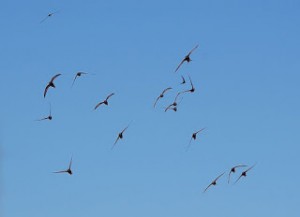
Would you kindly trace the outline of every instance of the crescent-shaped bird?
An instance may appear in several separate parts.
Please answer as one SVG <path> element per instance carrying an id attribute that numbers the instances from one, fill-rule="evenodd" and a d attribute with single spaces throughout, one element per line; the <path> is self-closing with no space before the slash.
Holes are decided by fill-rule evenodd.
<path id="1" fill-rule="evenodd" d="M 72 86 L 72 88 L 74 84 L 76 79 L 78 78 L 76 77 L 80 77 L 80 76 L 88 74 L 89 73 L 83 72 L 77 72 L 73 81 Z"/>
<path id="2" fill-rule="evenodd" d="M 118 136 L 113 145 L 111 148 L 112 150 L 114 148 L 119 139 L 123 139 L 123 134 L 127 129 L 129 126 L 128 124 L 118 135 Z"/>
<path id="3" fill-rule="evenodd" d="M 236 181 L 235 183 L 237 183 L 241 177 L 246 177 L 247 176 L 247 172 L 251 170 L 256 164 L 255 164 L 246 170 L 242 172 L 242 173 Z"/>
<path id="4" fill-rule="evenodd" d="M 169 88 L 164 89 L 162 92 L 157 98 L 154 104 L 154 109 L 159 99 L 164 97 L 164 95 L 167 91 L 172 89 L 172 87 L 167 87 Z"/>
<path id="5" fill-rule="evenodd" d="M 204 130 L 206 128 L 203 128 L 193 133 L 190 140 L 188 145 L 186 149 L 187 152 L 191 144 L 192 140 L 196 140 L 197 136 L 197 134 Z"/>
<path id="6" fill-rule="evenodd" d="M 223 176 L 225 172 L 220 175 L 215 179 L 207 186 L 203 192 L 204 194 L 206 192 L 209 187 L 214 186 L 217 184 L 217 180 L 222 176 Z"/>
<path id="7" fill-rule="evenodd" d="M 230 183 L 231 174 L 236 172 L 236 169 L 242 167 L 247 167 L 247 165 L 239 165 L 232 167 L 229 173 L 228 178 L 228 183 Z"/>
<path id="8" fill-rule="evenodd" d="M 49 88 L 51 88 L 49 87 L 55 88 L 54 80 L 62 74 L 59 74 L 61 73 L 57 74 L 51 78 L 51 79 L 47 85 L 44 91 L 44 98 L 45 98 Z"/>
<path id="9" fill-rule="evenodd" d="M 104 101 L 98 103 L 94 108 L 95 111 L 100 105 L 105 104 L 103 105 L 108 105 L 108 100 L 112 95 L 113 97 L 114 93 L 112 93 L 108 95 Z"/>
<path id="10" fill-rule="evenodd" d="M 58 13 L 60 11 L 57 11 L 50 13 L 41 21 L 39 22 L 42 23 L 45 21 L 54 14 Z"/>
<path id="11" fill-rule="evenodd" d="M 190 56 L 194 50 L 198 48 L 198 45 L 196 45 L 183 59 L 178 66 L 175 71 L 176 73 L 177 71 L 185 61 L 189 63 L 189 62 L 193 60 L 190 59 Z"/>
<path id="12" fill-rule="evenodd" d="M 74 174 L 73 173 L 71 169 L 72 163 L 72 156 L 71 158 L 68 169 L 66 170 L 56 171 L 52 173 L 68 173 L 70 175 Z"/>

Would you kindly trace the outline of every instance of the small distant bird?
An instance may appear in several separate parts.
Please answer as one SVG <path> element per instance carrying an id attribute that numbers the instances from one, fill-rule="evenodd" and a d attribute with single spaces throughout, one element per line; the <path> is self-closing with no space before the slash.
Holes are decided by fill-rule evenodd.
<path id="1" fill-rule="evenodd" d="M 205 193 L 208 188 L 213 185 L 215 186 L 217 184 L 217 180 L 226 172 L 223 173 L 220 175 L 209 184 L 211 185 L 207 185 L 209 186 L 202 192 Z"/>
<path id="2" fill-rule="evenodd" d="M 70 175 L 74 174 L 73 173 L 71 169 L 72 163 L 72 156 L 71 158 L 68 169 L 67 170 L 57 171 L 52 173 L 68 173 Z"/>
<path id="3" fill-rule="evenodd" d="M 174 110 L 172 111 L 177 112 L 177 106 L 170 105 L 172 106 L 167 106 L 169 107 L 165 108 L 165 112 L 169 110 Z"/>
<path id="4" fill-rule="evenodd" d="M 113 149 L 116 144 L 117 143 L 119 139 L 123 139 L 123 134 L 127 129 L 129 126 L 128 124 L 118 135 L 118 136 L 111 149 Z"/>
<path id="5" fill-rule="evenodd" d="M 197 134 L 205 129 L 206 128 L 203 128 L 193 133 L 191 137 L 190 141 L 186 149 L 187 152 L 189 148 L 191 144 L 192 139 L 193 140 L 196 140 Z"/>
<path id="6" fill-rule="evenodd" d="M 38 120 L 36 121 L 48 120 L 52 120 L 51 107 L 51 103 L 50 106 L 50 111 L 48 116 Z"/>
<path id="7" fill-rule="evenodd" d="M 189 78 L 190 83 L 191 87 L 191 89 L 180 92 L 178 93 L 181 94 L 188 92 L 192 93 L 195 92 L 195 88 L 190 77 L 191 76 L 188 76 Z"/>
<path id="8" fill-rule="evenodd" d="M 105 104 L 103 105 L 108 105 L 108 100 L 112 95 L 113 97 L 114 93 L 110 93 L 112 94 L 108 95 L 104 101 L 100 102 L 95 106 L 94 110 L 96 110 L 100 105 Z"/>
<path id="9" fill-rule="evenodd" d="M 232 167 L 229 173 L 228 178 L 228 184 L 230 181 L 231 173 L 235 173 L 236 172 L 236 168 L 245 167 L 247 167 L 247 165 L 238 165 L 233 167 Z"/>
<path id="10" fill-rule="evenodd" d="M 176 73 L 177 71 L 185 61 L 189 63 L 189 62 L 193 60 L 190 59 L 190 56 L 194 50 L 198 48 L 198 45 L 196 45 L 184 58 L 178 66 L 175 71 Z"/>
<path id="11" fill-rule="evenodd" d="M 173 89 L 170 87 L 167 88 L 162 91 L 162 92 L 157 98 L 154 104 L 154 109 L 159 99 L 164 97 L 164 95 L 167 91 Z"/>
<path id="12" fill-rule="evenodd" d="M 52 78 L 47 85 L 44 91 L 44 99 L 46 96 L 47 92 L 50 87 L 56 88 L 55 87 L 54 83 L 53 83 L 55 79 L 61 75 L 62 74 L 57 74 L 53 77 Z"/>
<path id="13" fill-rule="evenodd" d="M 185 84 L 186 82 L 185 78 L 182 76 L 181 75 L 182 81 L 180 84 Z"/>
<path id="14" fill-rule="evenodd" d="M 73 81 L 72 86 L 72 88 L 74 84 L 76 79 L 78 78 L 76 77 L 80 77 L 80 76 L 88 74 L 89 73 L 83 72 L 77 72 Z"/>
<path id="15" fill-rule="evenodd" d="M 52 16 L 52 15 L 57 13 L 60 11 L 57 11 L 50 13 L 39 23 L 42 23 Z"/>
<path id="16" fill-rule="evenodd" d="M 181 98 L 180 102 L 177 103 L 178 98 L 180 94 L 181 93 L 177 93 L 177 94 L 173 102 L 174 103 L 172 103 L 165 108 L 165 112 L 170 109 L 172 109 L 172 107 L 177 107 L 181 102 L 183 98 Z M 175 111 L 174 108 L 173 110 Z M 177 108 L 176 109 L 177 111 Z"/>
<path id="17" fill-rule="evenodd" d="M 236 181 L 235 183 L 237 183 L 238 182 L 240 178 L 244 176 L 245 178 L 247 176 L 247 172 L 251 170 L 256 164 L 255 164 L 246 170 L 242 172 L 242 173 Z"/>

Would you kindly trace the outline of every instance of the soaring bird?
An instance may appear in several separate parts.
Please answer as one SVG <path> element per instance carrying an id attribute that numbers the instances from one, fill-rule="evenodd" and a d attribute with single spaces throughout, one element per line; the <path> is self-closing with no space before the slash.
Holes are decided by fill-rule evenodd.
<path id="1" fill-rule="evenodd" d="M 208 188 L 213 185 L 215 186 L 217 184 L 217 180 L 226 172 L 223 173 L 220 175 L 209 184 L 203 192 L 204 194 Z"/>
<path id="2" fill-rule="evenodd" d="M 39 23 L 43 23 L 45 21 L 54 14 L 58 13 L 60 11 L 57 11 L 50 13 Z"/>
<path id="3" fill-rule="evenodd" d="M 193 60 L 190 59 L 190 56 L 194 50 L 198 48 L 198 45 L 196 45 L 183 59 L 176 69 L 175 72 L 177 72 L 177 71 L 185 61 L 189 63 L 189 62 Z"/>
<path id="4" fill-rule="evenodd" d="M 112 95 L 113 97 L 114 93 L 112 93 L 108 95 L 104 101 L 98 103 L 94 108 L 95 111 L 99 106 L 103 104 L 108 105 L 108 100 Z"/>
<path id="5" fill-rule="evenodd" d="M 77 72 L 73 81 L 72 86 L 72 88 L 74 84 L 76 79 L 78 78 L 76 77 L 80 77 L 80 76 L 88 74 L 89 73 L 83 72 Z"/>
<path id="6" fill-rule="evenodd" d="M 191 144 L 192 139 L 193 140 L 196 140 L 197 134 L 205 129 L 206 128 L 203 128 L 193 133 L 191 137 L 190 141 L 186 149 L 187 152 L 189 148 Z"/>
<path id="7" fill-rule="evenodd" d="M 68 173 L 70 175 L 74 174 L 73 173 L 71 169 L 72 163 L 72 156 L 71 158 L 68 169 L 66 170 L 58 171 L 52 172 L 55 173 Z"/>
<path id="8" fill-rule="evenodd" d="M 242 172 L 242 173 L 236 181 L 235 183 L 237 183 L 238 182 L 240 178 L 244 176 L 245 178 L 247 176 L 247 172 L 251 170 L 256 164 L 255 164 L 246 170 Z"/>
<path id="9" fill-rule="evenodd" d="M 44 91 L 44 99 L 46 96 L 47 92 L 50 87 L 51 87 L 55 88 L 54 81 L 55 79 L 61 75 L 62 74 L 55 74 L 57 75 L 53 76 L 47 85 Z"/>
<path id="10" fill-rule="evenodd" d="M 230 182 L 231 174 L 231 173 L 235 173 L 237 168 L 244 167 L 248 166 L 246 165 L 238 165 L 233 167 L 232 167 L 229 173 L 228 178 L 228 184 Z"/>
<path id="11" fill-rule="evenodd" d="M 123 134 L 127 129 L 129 126 L 128 124 L 118 135 L 118 136 L 111 149 L 113 149 L 116 144 L 117 143 L 119 139 L 123 139 Z"/>
<path id="12" fill-rule="evenodd" d="M 38 121 L 47 120 L 52 120 L 51 108 L 51 104 L 50 103 L 50 108 L 49 115 L 48 116 L 41 119 L 36 120 Z"/>
<path id="13" fill-rule="evenodd" d="M 165 108 L 165 112 L 169 110 L 170 109 L 172 109 L 172 107 L 176 107 L 176 111 L 177 109 L 177 107 L 181 102 L 183 98 L 181 98 L 181 99 L 178 103 L 177 101 L 180 94 L 181 93 L 177 93 L 177 94 L 173 102 L 174 103 L 172 103 Z M 175 111 L 174 108 L 173 110 Z"/>
<path id="14" fill-rule="evenodd" d="M 159 99 L 164 97 L 164 95 L 167 91 L 172 89 L 172 87 L 167 87 L 169 88 L 164 89 L 162 92 L 157 98 L 154 104 L 154 109 Z"/>

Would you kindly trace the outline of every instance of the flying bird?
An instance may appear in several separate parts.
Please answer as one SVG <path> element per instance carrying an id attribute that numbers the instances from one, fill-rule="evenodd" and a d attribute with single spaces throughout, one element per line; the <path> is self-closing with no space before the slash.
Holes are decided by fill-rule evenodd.
<path id="1" fill-rule="evenodd" d="M 169 107 L 165 108 L 165 112 L 169 110 L 174 110 L 172 111 L 177 112 L 177 106 L 170 105 L 172 106 L 167 106 Z"/>
<path id="2" fill-rule="evenodd" d="M 52 16 L 52 15 L 57 13 L 60 11 L 57 11 L 50 13 L 39 23 L 42 23 Z"/>
<path id="3" fill-rule="evenodd" d="M 183 59 L 176 69 L 175 72 L 177 72 L 177 71 L 185 61 L 189 63 L 189 62 L 193 60 L 190 59 L 190 56 L 194 50 L 198 48 L 198 45 L 196 45 Z"/>
<path id="4" fill-rule="evenodd" d="M 118 136 L 111 149 L 113 149 L 116 144 L 117 143 L 119 139 L 123 139 L 123 134 L 127 129 L 129 126 L 128 124 L 118 135 Z"/>
<path id="5" fill-rule="evenodd" d="M 204 193 L 205 193 L 207 189 L 213 185 L 214 187 L 217 183 L 217 180 L 226 172 L 223 173 L 220 175 L 209 184 L 203 192 Z"/>
<path id="6" fill-rule="evenodd" d="M 76 77 L 80 77 L 80 76 L 88 74 L 89 73 L 81 72 L 77 72 L 73 81 L 72 86 L 72 88 L 74 84 L 76 79 L 78 78 Z"/>
<path id="7" fill-rule="evenodd" d="M 49 115 L 48 116 L 38 120 L 36 121 L 48 120 L 52 120 L 51 108 L 51 104 L 50 103 L 50 108 Z"/>
<path id="8" fill-rule="evenodd" d="M 244 176 L 245 178 L 247 176 L 247 172 L 251 170 L 256 164 L 255 164 L 246 170 L 242 172 L 242 173 L 236 181 L 235 183 L 237 183 L 238 182 L 240 178 Z"/>
<path id="9" fill-rule="evenodd" d="M 108 100 L 112 95 L 113 97 L 114 93 L 112 93 L 108 95 L 104 101 L 98 103 L 94 108 L 95 111 L 100 105 L 105 104 L 103 105 L 108 105 Z"/>
<path id="10" fill-rule="evenodd" d="M 185 84 L 186 82 L 185 78 L 182 76 L 181 75 L 182 81 L 180 84 Z"/>
<path id="11" fill-rule="evenodd" d="M 154 104 L 154 109 L 159 99 L 164 97 L 164 95 L 167 91 L 173 89 L 170 87 L 167 88 L 162 91 L 162 92 L 157 98 Z"/>
<path id="12" fill-rule="evenodd" d="M 193 133 L 191 137 L 190 141 L 186 149 L 187 152 L 191 144 L 192 140 L 196 140 L 197 136 L 197 134 L 205 129 L 206 128 L 203 128 Z"/>
<path id="13" fill-rule="evenodd" d="M 70 175 L 74 174 L 73 173 L 71 169 L 72 163 L 72 156 L 71 158 L 68 169 L 66 170 L 58 171 L 52 172 L 55 173 L 68 173 Z"/>
<path id="14" fill-rule="evenodd" d="M 51 87 L 55 88 L 54 81 L 55 79 L 61 75 L 62 74 L 55 74 L 57 75 L 53 76 L 47 85 L 44 91 L 44 99 L 46 96 L 47 92 L 50 87 Z"/>
<path id="15" fill-rule="evenodd" d="M 248 166 L 246 165 L 239 165 L 232 167 L 229 173 L 228 178 L 228 184 L 230 181 L 231 173 L 235 173 L 237 168 L 244 167 Z"/>

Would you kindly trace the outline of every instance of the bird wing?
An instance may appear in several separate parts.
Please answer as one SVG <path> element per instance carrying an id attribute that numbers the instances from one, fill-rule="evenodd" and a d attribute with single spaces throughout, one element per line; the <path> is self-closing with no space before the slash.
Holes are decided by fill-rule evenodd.
<path id="1" fill-rule="evenodd" d="M 186 82 L 184 77 L 182 76 L 181 75 L 182 80 L 181 84 L 185 84 Z"/>
<path id="2" fill-rule="evenodd" d="M 190 148 L 192 139 L 194 138 L 192 136 L 191 138 L 188 145 L 186 149 L 187 152 L 189 148 Z"/>
<path id="3" fill-rule="evenodd" d="M 167 87 L 169 88 L 164 89 L 161 95 L 165 94 L 166 91 L 167 93 L 167 91 L 172 89 L 172 87 Z"/>
<path id="4" fill-rule="evenodd" d="M 45 89 L 44 92 L 44 99 L 50 86 L 50 84 L 48 84 Z"/>
<path id="5" fill-rule="evenodd" d="M 35 121 L 42 121 L 48 119 L 48 117 L 44 117 L 46 118 L 42 118 Z"/>
<path id="6" fill-rule="evenodd" d="M 54 76 L 52 78 L 50 82 L 54 82 L 54 80 L 62 74 L 59 74 L 61 73 L 57 74 Z"/>
<path id="7" fill-rule="evenodd" d="M 184 62 L 186 60 L 184 59 L 183 59 L 178 66 L 175 71 L 176 73 L 178 70 Z"/>
<path id="8" fill-rule="evenodd" d="M 206 128 L 203 128 L 199 130 L 195 133 L 197 134 L 205 129 Z"/>
<path id="9" fill-rule="evenodd" d="M 77 79 L 78 75 L 79 74 L 76 74 L 72 84 L 72 88 L 74 84 L 76 79 Z"/>
<path id="10" fill-rule="evenodd" d="M 247 167 L 247 165 L 237 165 L 232 168 L 236 169 L 235 168 L 243 167 Z"/>
<path id="11" fill-rule="evenodd" d="M 230 170 L 228 177 L 228 185 L 230 182 L 230 178 L 232 171 Z"/>
<path id="12" fill-rule="evenodd" d="M 222 176 L 223 176 L 225 172 L 222 173 L 222 174 L 217 177 L 214 181 L 215 182 Z"/>
<path id="13" fill-rule="evenodd" d="M 113 149 L 120 138 L 119 136 L 118 136 L 113 145 L 111 148 L 112 149 Z"/>
<path id="14" fill-rule="evenodd" d="M 95 106 L 94 110 L 96 110 L 100 105 L 104 103 L 104 101 L 101 102 L 100 102 Z"/>
<path id="15" fill-rule="evenodd" d="M 71 169 L 72 163 L 72 156 L 69 164 L 69 169 Z"/>
<path id="16" fill-rule="evenodd" d="M 188 54 L 188 56 L 191 55 L 194 50 L 198 48 L 199 45 L 196 45 Z"/>
<path id="17" fill-rule="evenodd" d="M 237 180 L 234 182 L 237 183 L 242 176 L 242 173 Z"/>
<path id="18" fill-rule="evenodd" d="M 47 20 L 49 17 L 49 15 L 47 15 L 44 19 L 40 21 L 40 24 Z"/>
<path id="19" fill-rule="evenodd" d="M 253 166 L 254 168 L 256 164 L 254 164 L 254 165 L 247 169 L 245 172 L 247 172 L 253 168 Z"/>
<path id="20" fill-rule="evenodd" d="M 154 109 L 158 101 L 161 97 L 160 96 L 158 97 L 157 98 L 154 104 Z"/>
<path id="21" fill-rule="evenodd" d="M 61 171 L 56 171 L 52 173 L 66 173 L 67 171 L 68 170 L 63 170 Z"/>
<path id="22" fill-rule="evenodd" d="M 108 100 L 112 95 L 113 97 L 114 93 L 111 93 L 111 94 L 107 96 L 106 100 Z"/>
<path id="23" fill-rule="evenodd" d="M 203 192 L 204 194 L 208 188 L 212 185 L 212 183 L 208 185 Z"/>
<path id="24" fill-rule="evenodd" d="M 192 87 L 193 89 L 194 87 L 192 81 L 190 77 L 191 76 L 188 76 L 189 78 L 190 83 Z"/>
<path id="25" fill-rule="evenodd" d="M 165 109 L 165 113 L 173 104 L 174 103 L 171 104 L 167 107 Z"/>

